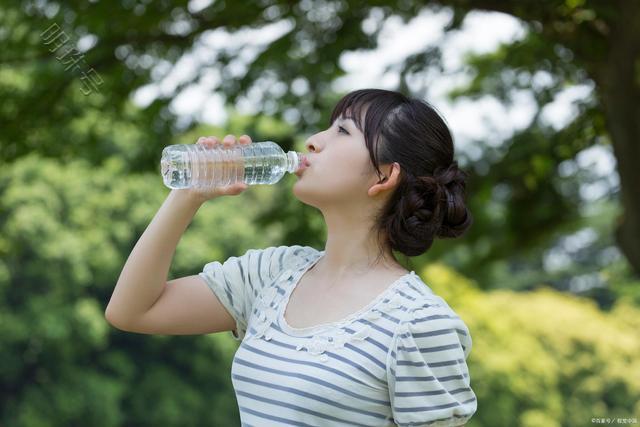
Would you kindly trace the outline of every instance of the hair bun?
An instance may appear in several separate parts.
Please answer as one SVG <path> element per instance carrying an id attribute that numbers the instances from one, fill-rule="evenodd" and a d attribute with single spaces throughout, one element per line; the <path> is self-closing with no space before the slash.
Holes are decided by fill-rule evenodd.
<path id="1" fill-rule="evenodd" d="M 433 175 L 435 179 L 438 183 L 444 187 L 448 187 L 452 183 L 456 183 L 464 186 L 465 181 L 466 177 L 466 173 L 458 168 L 457 161 L 454 161 L 446 167 L 439 167 L 435 169 Z"/>
<path id="2" fill-rule="evenodd" d="M 467 174 L 458 168 L 457 161 L 454 161 L 446 167 L 438 167 L 434 172 L 434 178 L 442 188 L 446 198 L 446 203 L 443 204 L 444 210 L 443 220 L 436 234 L 440 238 L 454 238 L 459 236 L 465 232 L 473 222 L 473 218 L 464 201 L 465 190 Z"/>
<path id="3" fill-rule="evenodd" d="M 435 203 L 445 203 L 445 206 L 449 206 L 455 203 L 452 192 L 456 187 L 464 189 L 466 177 L 465 172 L 459 169 L 456 161 L 454 161 L 446 167 L 439 167 L 435 169 L 433 174 L 428 176 L 420 176 L 416 178 L 414 183 L 419 191 L 424 197 L 431 198 L 435 198 Z"/>
<path id="4" fill-rule="evenodd" d="M 464 197 L 467 174 L 458 168 L 457 160 L 444 167 L 437 167 L 432 175 L 415 177 L 412 181 L 414 195 L 407 200 L 411 201 L 404 209 L 405 214 L 409 214 L 409 224 L 413 225 L 414 231 L 431 230 L 434 236 L 440 238 L 454 238 L 460 236 L 469 228 L 473 221 L 471 214 L 465 204 Z"/>
<path id="5" fill-rule="evenodd" d="M 455 199 L 449 188 L 455 184 L 464 187 L 466 177 L 465 173 L 458 168 L 457 161 L 454 161 L 446 167 L 437 167 L 433 175 L 436 182 L 441 186 L 446 199 L 445 211 L 446 211 L 445 218 L 445 223 L 447 217 L 450 217 L 450 214 L 455 211 Z"/>

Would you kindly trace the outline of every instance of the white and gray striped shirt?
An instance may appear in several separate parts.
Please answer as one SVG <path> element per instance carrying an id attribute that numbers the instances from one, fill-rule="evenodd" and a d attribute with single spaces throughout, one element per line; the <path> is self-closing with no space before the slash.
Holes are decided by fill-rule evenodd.
<path id="1" fill-rule="evenodd" d="M 231 374 L 243 426 L 394 426 L 456 426 L 465 424 L 477 409 L 476 395 L 470 387 L 470 378 L 466 361 L 472 346 L 471 336 L 464 321 L 412 271 L 394 282 L 366 306 L 342 320 L 300 329 L 287 325 L 283 313 L 290 296 L 300 277 L 325 254 L 309 246 L 294 245 L 249 250 L 241 257 L 231 257 L 223 263 L 215 261 L 205 265 L 200 275 L 236 321 L 233 337 L 241 342 L 233 358 Z"/>

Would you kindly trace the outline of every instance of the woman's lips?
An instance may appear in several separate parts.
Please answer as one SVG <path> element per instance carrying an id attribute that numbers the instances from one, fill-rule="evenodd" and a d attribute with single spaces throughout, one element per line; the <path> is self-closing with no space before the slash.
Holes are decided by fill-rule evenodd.
<path id="1" fill-rule="evenodd" d="M 307 168 L 311 166 L 309 159 L 305 156 L 303 154 L 300 164 L 299 168 L 298 168 L 295 173 L 299 178 Z"/>

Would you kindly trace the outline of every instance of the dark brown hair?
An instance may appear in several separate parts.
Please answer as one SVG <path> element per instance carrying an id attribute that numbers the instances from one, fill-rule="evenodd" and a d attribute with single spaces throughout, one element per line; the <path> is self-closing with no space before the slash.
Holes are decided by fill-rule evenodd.
<path id="1" fill-rule="evenodd" d="M 454 157 L 454 148 L 451 134 L 445 122 L 432 106 L 421 100 L 408 97 L 398 92 L 379 89 L 363 89 L 348 93 L 335 106 L 330 119 L 330 127 L 338 117 L 351 118 L 364 136 L 372 163 L 378 175 L 382 180 L 386 179 L 379 168 L 379 164 L 391 164 L 396 161 L 401 167 L 400 182 L 386 204 L 376 215 L 372 230 L 377 233 L 381 254 L 386 246 L 407 256 L 416 256 L 428 251 L 435 238 L 455 238 L 460 236 L 473 224 L 473 218 L 464 201 L 466 173 L 459 169 Z"/>

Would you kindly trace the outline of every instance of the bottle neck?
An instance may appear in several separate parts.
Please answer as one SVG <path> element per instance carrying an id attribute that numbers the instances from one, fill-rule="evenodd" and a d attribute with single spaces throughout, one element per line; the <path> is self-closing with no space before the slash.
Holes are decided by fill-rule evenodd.
<path id="1" fill-rule="evenodd" d="M 302 160 L 302 156 L 298 153 L 294 151 L 288 151 L 287 154 L 287 164 L 286 171 L 290 173 L 295 173 L 298 169 Z"/>

